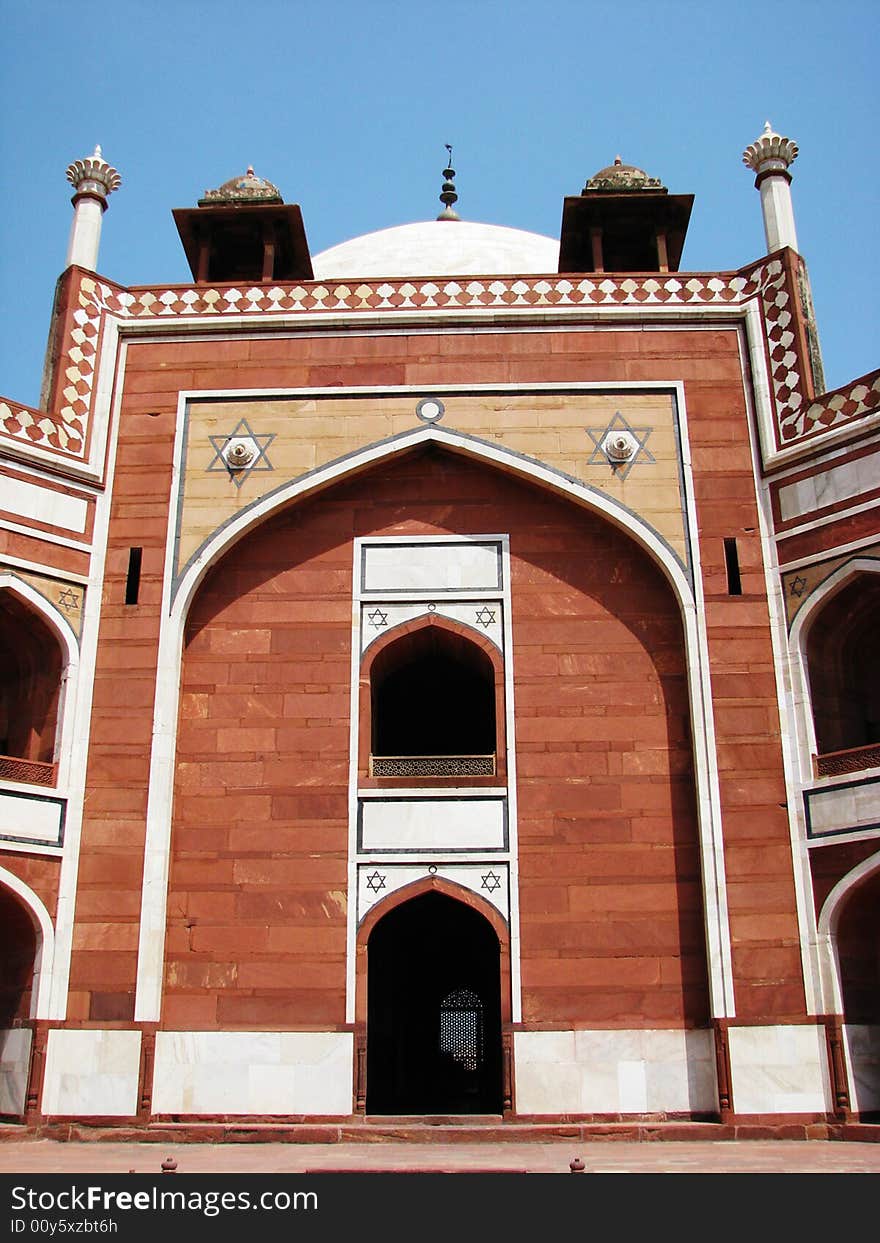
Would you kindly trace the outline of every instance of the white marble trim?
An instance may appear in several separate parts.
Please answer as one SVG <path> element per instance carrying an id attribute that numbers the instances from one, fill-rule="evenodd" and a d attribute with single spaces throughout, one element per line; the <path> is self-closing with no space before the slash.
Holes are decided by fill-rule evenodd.
<path id="1" fill-rule="evenodd" d="M 822 1012 L 818 997 L 821 990 L 821 974 L 816 945 L 815 919 L 812 896 L 812 880 L 808 854 L 802 801 L 800 795 L 800 762 L 796 732 L 797 710 L 788 669 L 787 617 L 782 583 L 778 568 L 770 487 L 761 470 L 761 446 L 754 430 L 756 418 L 744 360 L 741 355 L 745 395 L 749 412 L 749 433 L 765 588 L 767 597 L 784 777 L 788 810 L 788 823 L 799 937 L 799 947 L 807 1013 L 812 1014 Z"/>
<path id="2" fill-rule="evenodd" d="M 115 448 L 118 432 L 125 362 L 125 345 L 121 346 L 119 354 L 119 382 L 111 413 L 110 406 L 118 336 L 108 323 L 100 356 L 99 381 L 94 405 L 96 428 L 107 426 L 110 432 L 105 491 L 96 500 L 88 589 L 85 594 L 79 650 L 81 675 L 77 678 L 76 693 L 70 696 L 69 716 L 72 736 L 67 783 L 68 801 L 56 916 L 57 937 L 49 1018 L 62 1020 L 66 1017 L 70 966 L 72 949 L 81 834 L 89 749 L 94 680 L 84 672 L 95 670 L 100 626 L 109 524 L 115 474 Z M 93 435 L 93 465 L 100 461 L 98 443 L 106 439 L 103 432 Z"/>

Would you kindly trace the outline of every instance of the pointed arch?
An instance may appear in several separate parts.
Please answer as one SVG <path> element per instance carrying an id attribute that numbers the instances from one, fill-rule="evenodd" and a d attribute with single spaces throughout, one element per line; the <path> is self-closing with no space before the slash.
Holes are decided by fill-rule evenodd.
<path id="1" fill-rule="evenodd" d="M 476 893 L 451 881 L 432 874 L 395 891 L 364 916 L 357 938 L 358 1004 L 355 1022 L 367 1077 L 357 1086 L 369 1112 L 460 1113 L 477 1112 L 500 1112 L 509 1093 L 503 1090 L 504 1032 L 511 1020 L 510 940 L 507 925 L 499 912 Z M 455 1066 L 455 1054 L 444 1045 L 443 1000 L 464 987 L 480 999 L 477 1037 L 470 1100 L 461 1095 L 464 1084 Z"/>
<path id="2" fill-rule="evenodd" d="M 5 868 L 0 867 L 0 885 L 16 895 L 31 921 L 36 936 L 36 945 L 31 993 L 30 1014 L 31 1019 L 41 1019 L 49 1017 L 49 994 L 54 956 L 55 940 L 54 927 L 48 911 L 39 896 L 21 879 Z"/>
<path id="3" fill-rule="evenodd" d="M 54 713 L 53 763 L 57 764 L 57 785 L 66 784 L 70 750 L 72 742 L 72 721 L 66 705 L 73 700 L 75 679 L 79 661 L 79 646 L 77 637 L 68 621 L 58 609 L 29 583 L 8 569 L 0 572 L 0 593 L 8 592 L 26 608 L 36 613 L 58 646 L 60 665 L 57 690 L 57 701 Z"/>
<path id="4" fill-rule="evenodd" d="M 367 955 L 369 938 L 379 921 L 388 913 L 413 899 L 428 893 L 442 894 L 468 907 L 485 918 L 498 938 L 500 958 L 501 1010 L 502 1023 L 511 1021 L 510 932 L 508 924 L 501 912 L 488 901 L 474 891 L 451 880 L 435 875 L 428 875 L 394 891 L 370 908 L 359 924 L 356 937 L 356 1023 L 363 1026 L 366 1022 L 367 1010 Z"/>
<path id="5" fill-rule="evenodd" d="M 469 738 L 456 744 L 454 723 L 446 715 L 433 735 L 448 738 L 447 749 L 427 748 L 423 755 L 442 756 L 477 755 L 488 764 L 489 753 L 495 756 L 491 781 L 503 780 L 506 771 L 504 666 L 501 651 L 486 635 L 456 620 L 435 612 L 426 612 L 383 633 L 369 644 L 362 657 L 359 681 L 359 768 L 362 778 L 372 777 L 371 760 L 373 756 L 403 754 L 397 749 L 386 745 L 390 735 L 401 733 L 387 717 L 394 715 L 393 693 L 388 695 L 389 682 L 396 676 L 393 667 L 395 654 L 412 656 L 424 665 L 430 660 L 424 640 L 430 636 L 439 641 L 440 659 L 448 656 L 447 665 L 466 664 L 470 666 L 464 679 L 475 693 L 470 696 L 470 712 L 466 714 Z M 425 708 L 429 720 L 435 720 L 435 707 L 439 707 L 441 717 L 450 706 L 442 694 L 442 677 L 440 693 L 445 702 Z M 449 685 L 450 694 L 461 691 L 461 686 Z M 411 727 L 414 718 L 410 713 L 407 728 Z M 483 740 L 479 747 L 472 739 Z"/>
<path id="6" fill-rule="evenodd" d="M 457 431 L 425 425 L 364 449 L 285 484 L 237 514 L 205 541 L 176 578 L 174 573 L 175 533 L 169 530 L 157 675 L 154 731 L 150 773 L 135 1015 L 136 1021 L 158 1021 L 161 1009 L 162 976 L 171 836 L 171 816 L 180 683 L 180 665 L 186 619 L 195 593 L 210 568 L 236 543 L 277 511 L 378 466 L 394 462 L 414 450 L 429 445 L 503 472 L 609 521 L 650 557 L 671 587 L 684 630 L 693 743 L 712 1014 L 731 1018 L 735 1013 L 714 727 L 705 623 L 698 608 L 701 591 L 696 564 L 692 583 L 687 567 L 663 538 L 640 517 L 610 497 L 536 461 Z M 354 1002 L 353 980 L 349 998 Z"/>
<path id="7" fill-rule="evenodd" d="M 849 588 L 862 576 L 869 576 L 875 589 L 880 588 L 880 558 L 856 557 L 850 559 L 829 575 L 809 596 L 800 607 L 791 625 L 789 645 L 791 656 L 792 682 L 796 708 L 802 781 L 814 779 L 813 758 L 819 751 L 820 733 L 816 725 L 816 703 L 810 674 L 809 643 L 814 626 L 821 618 L 825 610 L 841 593 Z"/>

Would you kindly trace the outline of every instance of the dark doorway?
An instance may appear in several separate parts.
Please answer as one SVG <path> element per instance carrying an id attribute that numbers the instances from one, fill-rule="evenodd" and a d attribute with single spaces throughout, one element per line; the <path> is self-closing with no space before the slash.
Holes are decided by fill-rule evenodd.
<path id="1" fill-rule="evenodd" d="M 10 590 L 2 590 L 0 594 L 0 755 L 41 763 L 53 763 L 59 695 L 63 670 L 60 646 L 49 627 L 33 609 Z M 32 775 L 19 775 L 13 772 L 9 777 L 14 780 L 33 780 Z"/>
<path id="2" fill-rule="evenodd" d="M 818 754 L 825 754 L 880 744 L 880 650 L 877 643 L 877 630 L 880 617 L 880 576 L 861 574 L 836 593 L 824 606 L 810 628 L 807 641 L 807 658 Z"/>
<path id="3" fill-rule="evenodd" d="M 496 933 L 489 922 L 475 910 L 443 894 L 427 893 L 405 903 L 382 917 L 368 938 L 367 1112 L 377 1114 L 461 1114 L 502 1112 L 501 1067 L 500 947 Z"/>
<path id="4" fill-rule="evenodd" d="M 27 911 L 13 893 L 4 886 L 0 886 L 0 939 L 3 949 L 0 959 L 0 1031 L 26 1023 L 30 1012 L 31 994 L 37 945 L 33 924 Z"/>

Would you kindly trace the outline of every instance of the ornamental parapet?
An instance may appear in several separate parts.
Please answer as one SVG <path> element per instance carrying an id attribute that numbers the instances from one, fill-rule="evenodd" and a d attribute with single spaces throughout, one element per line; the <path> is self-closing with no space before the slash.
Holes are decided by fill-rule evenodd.
<path id="1" fill-rule="evenodd" d="M 65 313 L 57 328 L 52 408 L 43 412 L 9 401 L 0 403 L 0 440 L 38 448 L 81 461 L 89 455 L 89 433 L 94 414 L 96 364 L 108 324 L 120 330 L 163 324 L 207 330 L 261 321 L 263 325 L 364 317 L 438 318 L 489 314 L 513 319 L 594 312 L 596 316 L 643 315 L 723 309 L 743 310 L 754 302 L 760 315 L 775 416 L 777 449 L 875 409 L 875 375 L 817 399 L 810 393 L 810 367 L 796 333 L 797 287 L 785 250 L 737 272 L 664 274 L 501 276 L 350 281 L 314 281 L 272 285 L 187 285 L 123 288 L 76 267 L 68 269 Z"/>

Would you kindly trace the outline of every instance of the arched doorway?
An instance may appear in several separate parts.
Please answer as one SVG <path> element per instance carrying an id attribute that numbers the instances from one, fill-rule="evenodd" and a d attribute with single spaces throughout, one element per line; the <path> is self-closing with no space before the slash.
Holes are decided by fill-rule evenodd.
<path id="1" fill-rule="evenodd" d="M 7 779 L 47 785 L 53 784 L 59 702 L 63 671 L 62 651 L 55 636 L 36 610 L 15 591 L 5 588 L 0 591 L 0 766 Z"/>
<path id="2" fill-rule="evenodd" d="M 852 1107 L 863 1122 L 880 1122 L 880 868 L 876 868 L 857 884 L 846 896 L 836 922 L 836 944 L 843 1008 L 843 1019 L 850 1064 L 850 1094 Z"/>
<path id="3" fill-rule="evenodd" d="M 442 893 L 429 892 L 408 900 L 381 918 L 369 936 L 368 951 L 367 1064 L 367 1112 L 377 1114 L 443 1114 L 502 1113 L 500 958 L 499 940 L 489 921 L 476 910 Z"/>
<path id="4" fill-rule="evenodd" d="M 818 757 L 818 775 L 831 775 L 840 771 L 852 771 L 875 764 L 880 740 L 880 655 L 876 642 L 877 620 L 880 615 L 880 575 L 860 573 L 846 583 L 828 599 L 810 625 L 806 642 L 806 654 Z"/>
<path id="5" fill-rule="evenodd" d="M 0 883 L 0 941 L 4 949 L 0 957 L 0 1117 L 19 1117 L 24 1114 L 31 1043 L 30 1017 L 34 1008 L 32 998 L 37 950 L 37 934 L 30 913 L 16 895 Z"/>

